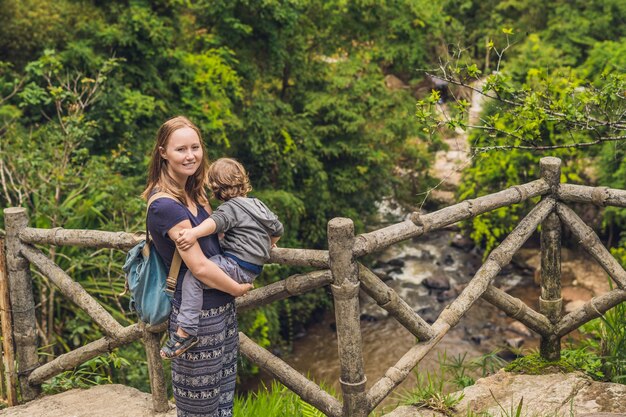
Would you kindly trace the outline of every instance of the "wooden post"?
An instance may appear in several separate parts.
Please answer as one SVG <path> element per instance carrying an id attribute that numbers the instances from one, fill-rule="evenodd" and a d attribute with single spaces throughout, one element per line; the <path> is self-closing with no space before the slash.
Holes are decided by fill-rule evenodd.
<path id="1" fill-rule="evenodd" d="M 553 210 L 544 221 L 541 228 L 541 284 L 540 311 L 553 325 L 559 322 L 562 315 L 561 276 L 561 223 L 557 214 Z M 561 171 L 561 163 L 560 159 L 552 157 L 541 158 L 540 164 L 542 177 L 550 186 L 550 190 L 553 197 L 558 195 Z M 548 336 L 542 334 L 540 346 L 541 356 L 545 359 L 554 361 L 560 359 L 560 338 L 555 333 Z"/>
<path id="2" fill-rule="evenodd" d="M 0 347 L 0 355 L 2 356 L 3 360 L 4 361 L 0 361 L 0 402 L 5 403 L 8 405 L 8 394 L 5 394 L 5 379 L 6 373 L 5 375 L 4 355 L 1 344 Z"/>
<path id="3" fill-rule="evenodd" d="M 343 413 L 344 417 L 366 417 L 369 413 L 368 405 L 365 393 L 366 378 L 364 370 L 360 321 L 358 265 L 353 258 L 354 234 L 354 226 L 352 220 L 347 218 L 334 218 L 328 224 L 328 234 L 330 267 L 333 277 L 333 283 L 331 287 L 334 299 L 338 344 L 338 349 L 341 371 L 340 381 L 344 400 Z"/>
<path id="4" fill-rule="evenodd" d="M 9 406 L 18 405 L 16 389 L 17 383 L 15 370 L 13 341 L 12 322 L 10 307 L 8 280 L 6 271 L 5 254 L 5 244 L 4 239 L 0 239 L 0 319 L 2 326 L 2 337 L 3 335 L 2 347 L 3 355 L 2 355 L 7 401 Z"/>
<path id="5" fill-rule="evenodd" d="M 161 357 L 160 356 L 160 339 L 161 333 L 153 333 L 144 329 L 143 336 L 143 340 L 146 352 L 149 374 L 152 397 L 154 411 L 158 413 L 168 412 L 169 408 L 164 371 Z"/>
<path id="6" fill-rule="evenodd" d="M 37 340 L 35 307 L 31 276 L 28 261 L 20 253 L 21 244 L 18 236 L 21 230 L 27 226 L 28 220 L 25 207 L 4 208 L 7 243 L 7 252 L 6 256 L 13 321 L 13 334 L 16 348 L 18 371 L 18 376 L 22 400 L 28 401 L 33 399 L 40 393 L 40 386 L 33 386 L 28 383 L 28 375 L 39 365 L 37 353 L 38 342 Z"/>
<path id="7" fill-rule="evenodd" d="M 10 305 L 8 302 L 8 289 L 6 273 L 6 268 L 4 244 L 4 238 L 0 236 L 0 322 L 2 334 L 6 335 L 11 334 L 10 338 L 11 344 L 10 351 L 5 352 L 7 345 L 6 337 L 2 339 L 2 345 L 0 345 L 0 354 L 2 357 L 2 361 L 0 361 L 0 400 L 10 405 L 9 398 L 10 394 L 4 392 L 10 389 L 11 385 L 8 381 L 9 371 L 7 368 L 8 362 L 13 362 L 12 336 L 10 313 Z M 9 318 L 7 319 L 7 313 Z"/>

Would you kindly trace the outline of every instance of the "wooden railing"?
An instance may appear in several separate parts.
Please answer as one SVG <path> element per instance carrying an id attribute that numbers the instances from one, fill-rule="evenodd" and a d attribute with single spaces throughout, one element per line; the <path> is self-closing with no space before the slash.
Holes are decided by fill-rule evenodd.
<path id="1" fill-rule="evenodd" d="M 626 272 L 602 244 L 596 234 L 565 203 L 572 202 L 626 207 L 626 191 L 600 187 L 560 184 L 560 159 L 548 157 L 541 160 L 541 178 L 500 192 L 459 203 L 428 214 L 414 213 L 404 221 L 372 232 L 355 236 L 353 222 L 346 218 L 334 218 L 328 224 L 328 250 L 273 249 L 271 262 L 318 268 L 318 271 L 293 276 L 250 292 L 247 296 L 237 299 L 237 309 L 242 311 L 328 285 L 332 289 L 337 330 L 342 402 L 240 332 L 240 347 L 242 354 L 271 374 L 305 400 L 329 416 L 365 417 L 400 384 L 420 361 L 460 320 L 478 298 L 482 298 L 541 335 L 541 356 L 552 360 L 560 357 L 560 339 L 584 323 L 626 300 Z M 159 335 L 166 325 L 151 328 L 139 323 L 123 327 L 76 282 L 32 244 L 68 245 L 130 249 L 140 238 L 133 234 L 85 230 L 43 229 L 29 228 L 25 208 L 4 209 L 7 234 L 7 261 L 14 326 L 14 337 L 19 366 L 18 377 L 22 399 L 31 400 L 39 391 L 39 386 L 47 379 L 124 344 L 142 339 L 147 353 L 154 407 L 155 411 L 165 411 L 168 407 L 162 364 L 159 354 Z M 491 254 L 459 296 L 443 310 L 435 322 L 430 326 L 393 290 L 357 261 L 359 257 L 381 250 L 395 243 L 422 235 L 487 212 L 540 196 L 541 200 Z M 42 366 L 38 363 L 35 312 L 29 263 L 55 283 L 63 294 L 87 313 L 106 334 L 103 338 L 60 356 Z M 418 338 L 415 345 L 367 389 L 362 352 L 359 297 L 361 289 Z M 577 310 L 563 316 L 560 273 L 561 224 L 568 227 L 581 246 L 591 254 L 613 280 L 616 288 L 605 294 L 595 297 Z M 538 312 L 491 284 L 494 278 L 540 225 L 541 229 L 541 293 Z"/>

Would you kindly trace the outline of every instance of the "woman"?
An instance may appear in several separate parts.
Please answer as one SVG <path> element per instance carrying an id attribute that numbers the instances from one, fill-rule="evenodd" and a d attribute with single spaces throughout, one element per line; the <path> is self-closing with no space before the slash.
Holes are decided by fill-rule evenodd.
<path id="1" fill-rule="evenodd" d="M 216 235 L 212 235 L 198 240 L 191 248 L 179 252 L 183 262 L 180 269 L 170 319 L 170 334 L 176 331 L 178 314 L 180 305 L 182 281 L 192 274 L 212 289 L 203 291 L 203 303 L 198 330 L 198 343 L 172 361 L 172 381 L 178 416 L 192 416 L 219 417 L 232 415 L 238 348 L 238 333 L 234 297 L 245 294 L 253 286 L 235 282 L 208 258 L 221 252 Z M 159 129 L 151 160 L 147 187 L 143 194 L 146 199 L 156 192 L 166 192 L 177 200 L 162 197 L 153 202 L 148 210 L 147 227 L 155 247 L 168 271 L 175 252 L 175 241 L 181 230 L 195 227 L 208 217 L 211 209 L 203 186 L 208 164 L 198 128 L 186 118 L 179 116 L 166 121 Z"/>

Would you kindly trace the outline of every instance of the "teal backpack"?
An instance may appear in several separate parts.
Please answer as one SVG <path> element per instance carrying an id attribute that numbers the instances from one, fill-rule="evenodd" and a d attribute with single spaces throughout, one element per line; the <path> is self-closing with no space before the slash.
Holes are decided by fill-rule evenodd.
<path id="1" fill-rule="evenodd" d="M 139 319 L 146 324 L 155 325 L 165 322 L 169 317 L 171 310 L 171 300 L 176 287 L 176 283 L 181 264 L 181 258 L 178 250 L 175 251 L 169 273 L 167 274 L 162 259 L 153 246 L 147 231 L 145 241 L 140 242 L 128 252 L 123 269 L 126 275 L 127 287 L 131 294 L 129 308 L 137 313 Z M 148 209 L 152 202 L 160 198 L 173 198 L 168 194 L 160 192 L 153 195 L 148 202 Z"/>

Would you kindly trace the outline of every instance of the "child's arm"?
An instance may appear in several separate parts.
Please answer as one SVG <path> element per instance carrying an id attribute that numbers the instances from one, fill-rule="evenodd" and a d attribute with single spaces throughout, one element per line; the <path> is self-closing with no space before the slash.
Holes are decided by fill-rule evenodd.
<path id="1" fill-rule="evenodd" d="M 199 225 L 190 229 L 183 229 L 179 232 L 179 236 L 176 240 L 176 244 L 179 249 L 184 251 L 188 249 L 196 242 L 198 238 L 210 235 L 214 233 L 216 229 L 216 224 L 214 220 L 210 218 L 208 218 Z"/>
<path id="2" fill-rule="evenodd" d="M 208 286 L 230 294 L 236 297 L 243 295 L 254 287 L 250 284 L 239 284 L 222 271 L 215 263 L 211 262 L 203 253 L 199 245 L 194 243 L 187 251 L 181 251 L 180 253 L 182 260 L 188 267 L 192 274 L 198 279 Z M 185 220 L 171 228 L 168 232 L 171 239 L 175 238 L 183 228 L 191 227 L 190 220 Z"/>
<path id="3" fill-rule="evenodd" d="M 271 248 L 276 247 L 276 243 L 280 240 L 281 236 L 272 236 L 270 237 L 271 241 Z"/>

